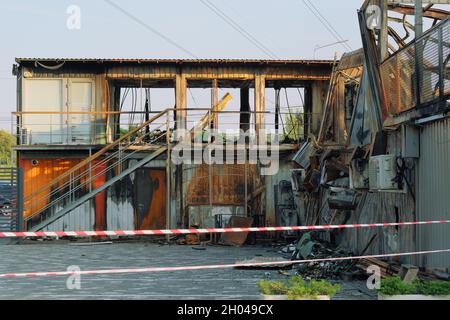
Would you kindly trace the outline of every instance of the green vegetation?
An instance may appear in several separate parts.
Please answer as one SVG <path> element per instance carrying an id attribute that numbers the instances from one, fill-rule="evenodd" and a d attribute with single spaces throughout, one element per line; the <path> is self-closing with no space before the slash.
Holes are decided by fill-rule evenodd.
<path id="1" fill-rule="evenodd" d="M 316 299 L 320 296 L 328 296 L 333 297 L 340 289 L 340 285 L 336 284 L 334 285 L 324 280 L 316 281 L 315 279 L 308 282 L 304 281 L 301 277 L 296 275 L 291 277 L 286 282 L 270 281 L 259 281 L 258 284 L 261 293 L 267 295 L 287 295 L 289 300 L 310 299 Z"/>
<path id="2" fill-rule="evenodd" d="M 10 166 L 11 164 L 11 148 L 12 144 L 11 143 L 12 139 L 11 134 L 3 130 L 0 130 L 0 166 Z"/>
<path id="3" fill-rule="evenodd" d="M 381 287 L 379 292 L 384 295 L 401 295 L 410 294 L 433 295 L 450 295 L 450 282 L 436 280 L 432 281 L 416 280 L 411 283 L 405 283 L 398 277 L 390 277 L 381 280 Z"/>
<path id="4" fill-rule="evenodd" d="M 258 282 L 258 286 L 260 290 L 261 293 L 267 295 L 287 295 L 288 293 L 288 289 L 287 285 L 281 282 L 273 281 L 263 281 L 263 280 Z"/>
<path id="5" fill-rule="evenodd" d="M 285 139 L 287 140 L 294 141 L 303 140 L 304 138 L 304 129 L 303 118 L 302 113 L 293 111 L 290 112 L 290 113 L 286 115 L 284 119 L 285 129 Z"/>

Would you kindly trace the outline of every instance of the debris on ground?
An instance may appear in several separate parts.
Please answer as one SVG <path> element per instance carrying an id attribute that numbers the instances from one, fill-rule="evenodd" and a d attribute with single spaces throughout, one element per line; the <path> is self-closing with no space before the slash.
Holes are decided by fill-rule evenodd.
<path id="1" fill-rule="evenodd" d="M 417 278 L 419 270 L 420 269 L 416 266 L 408 264 L 404 264 L 406 265 L 402 265 L 400 270 L 399 275 L 403 282 L 406 283 L 411 283 Z"/>
<path id="2" fill-rule="evenodd" d="M 380 274 L 383 279 L 390 276 L 397 276 L 401 274 L 402 265 L 397 262 L 392 261 L 392 262 L 385 261 L 375 258 L 366 258 L 361 260 L 355 265 L 360 269 L 365 271 L 370 266 L 374 265 L 380 267 Z M 424 280 L 434 280 L 438 278 L 434 273 L 435 272 L 423 271 L 419 270 L 417 274 L 417 278 Z"/>
<path id="3" fill-rule="evenodd" d="M 247 240 L 248 232 L 234 232 L 232 233 L 225 233 L 221 235 L 221 243 L 228 245 L 240 246 L 244 244 Z M 229 228 L 247 228 L 251 227 L 253 222 L 253 218 L 242 217 L 238 216 L 232 216 L 229 221 L 226 227 Z"/>
<path id="4" fill-rule="evenodd" d="M 311 233 L 304 233 L 298 241 L 284 246 L 278 251 L 284 257 L 293 260 L 300 260 L 321 259 L 353 256 L 353 254 L 349 251 L 333 247 L 330 243 L 313 237 Z M 362 273 L 359 269 L 355 267 L 353 260 L 343 260 L 341 261 L 331 261 L 311 262 L 301 263 L 293 266 L 294 272 L 307 280 L 316 279 L 314 280 L 325 279 L 340 279 L 344 277 L 349 280 L 358 279 L 362 277 Z"/>
<path id="5" fill-rule="evenodd" d="M 438 278 L 436 279 L 450 281 L 450 274 L 444 271 L 438 270 L 433 270 L 433 275 L 434 275 Z"/>
<path id="6" fill-rule="evenodd" d="M 186 236 L 177 240 L 177 244 L 182 245 L 198 245 L 200 244 L 200 240 L 198 235 L 196 234 L 187 234 Z"/>

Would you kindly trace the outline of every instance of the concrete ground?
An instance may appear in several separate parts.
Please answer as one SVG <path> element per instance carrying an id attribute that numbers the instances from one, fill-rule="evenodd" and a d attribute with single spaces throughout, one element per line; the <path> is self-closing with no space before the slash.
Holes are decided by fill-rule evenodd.
<path id="1" fill-rule="evenodd" d="M 11 278 L 0 278 L 0 299 L 260 299 L 257 283 L 260 279 L 268 278 L 276 280 L 286 277 L 274 270 L 262 270 L 215 269 L 209 270 L 100 275 L 82 275 L 80 290 L 68 290 L 66 283 L 67 277 Z M 119 243 L 96 245 L 82 245 L 75 243 L 53 241 L 19 245 L 0 245 L 0 273 L 10 273 L 56 271 L 66 271 L 68 266 L 77 265 L 83 270 L 122 268 L 159 267 L 193 265 L 226 264 L 249 258 L 260 257 L 279 257 L 274 248 L 259 246 L 232 247 L 220 246 L 206 246 L 206 250 L 195 250 L 191 246 L 169 245 L 161 245 L 149 243 Z M 364 282 L 342 282 L 342 290 L 334 299 L 376 299 L 376 293 L 367 289 Z"/>

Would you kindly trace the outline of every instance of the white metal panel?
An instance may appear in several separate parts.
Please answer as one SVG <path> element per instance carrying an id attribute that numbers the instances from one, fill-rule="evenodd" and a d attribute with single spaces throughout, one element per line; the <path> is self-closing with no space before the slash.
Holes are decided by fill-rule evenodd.
<path id="1" fill-rule="evenodd" d="M 112 188 L 108 188 L 107 195 L 107 230 L 134 230 L 134 209 L 132 205 L 131 200 L 125 197 L 120 197 L 114 196 Z"/>
<path id="2" fill-rule="evenodd" d="M 92 112 L 94 109 L 94 84 L 92 80 L 72 80 L 69 81 L 69 90 L 68 95 L 69 99 L 68 103 L 70 112 Z M 69 142 L 77 144 L 80 143 L 90 143 L 91 139 L 93 120 L 94 122 L 95 117 L 88 114 L 72 114 L 69 118 L 70 138 Z"/>
<path id="3" fill-rule="evenodd" d="M 24 84 L 23 106 L 22 108 L 24 112 L 59 112 L 63 111 L 64 103 L 63 79 L 25 79 Z M 64 142 L 66 134 L 63 124 L 63 117 L 61 114 L 57 115 L 28 114 L 23 116 L 22 123 L 23 128 L 27 130 L 27 144 L 60 144 Z"/>
<path id="4" fill-rule="evenodd" d="M 94 230 L 95 218 L 95 209 L 92 204 L 94 200 L 91 200 L 86 202 L 71 212 L 50 224 L 50 225 L 43 229 L 43 231 L 85 231 Z M 54 212 L 58 212 L 64 208 L 64 206 L 59 206 L 54 209 Z"/>

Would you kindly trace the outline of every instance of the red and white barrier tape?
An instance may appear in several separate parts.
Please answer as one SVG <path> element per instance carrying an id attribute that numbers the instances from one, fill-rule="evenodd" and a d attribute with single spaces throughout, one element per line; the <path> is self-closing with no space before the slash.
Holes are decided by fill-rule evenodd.
<path id="1" fill-rule="evenodd" d="M 54 232 L 50 231 L 34 232 L 0 232 L 0 238 L 29 237 L 79 237 L 102 236 L 131 236 L 154 235 L 168 235 L 191 234 L 225 233 L 242 232 L 262 232 L 285 231 L 301 231 L 320 230 L 341 229 L 364 228 L 384 227 L 405 226 L 419 225 L 440 224 L 450 223 L 450 220 L 435 220 L 431 221 L 400 222 L 396 223 L 381 223 L 359 224 L 327 225 L 303 226 L 273 227 L 257 227 L 235 228 L 223 228 L 183 229 L 140 230 L 128 230 L 106 231 L 58 231 Z"/>
<path id="2" fill-rule="evenodd" d="M 179 266 L 177 267 L 158 267 L 138 268 L 116 269 L 69 271 L 45 272 L 14 273 L 0 274 L 0 278 L 36 277 L 57 276 L 84 275 L 97 275 L 108 274 L 131 273 L 165 272 L 178 271 L 206 270 L 211 269 L 223 269 L 241 267 L 249 267 L 286 265 L 291 264 L 289 265 L 315 262 L 338 261 L 372 258 L 395 257 L 401 256 L 416 255 L 450 252 L 450 249 L 445 249 L 441 250 L 437 250 L 423 251 L 400 253 L 369 255 L 346 257 L 340 257 L 316 259 L 300 260 L 275 261 L 273 262 L 249 263 L 226 264 L 218 265 Z"/>

